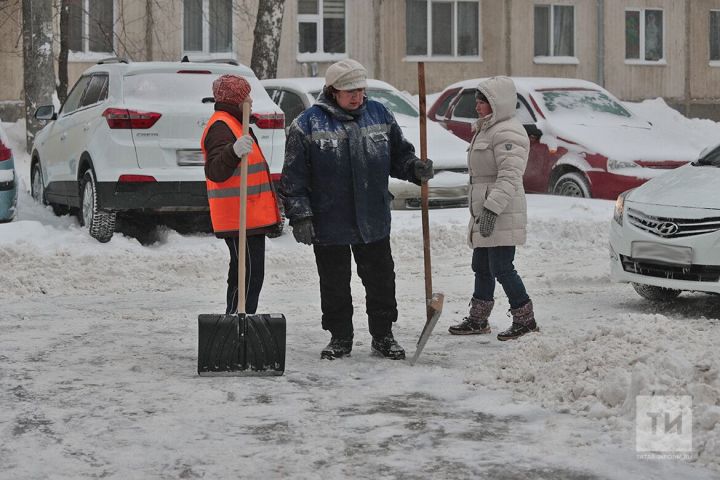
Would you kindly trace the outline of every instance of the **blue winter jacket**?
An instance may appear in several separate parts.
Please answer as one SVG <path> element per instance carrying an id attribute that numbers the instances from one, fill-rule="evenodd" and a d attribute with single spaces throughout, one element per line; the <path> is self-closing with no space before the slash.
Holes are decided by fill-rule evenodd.
<path id="1" fill-rule="evenodd" d="M 374 242 L 390 235 L 391 216 L 390 209 L 392 197 L 388 189 L 389 176 L 421 184 L 414 172 L 415 153 L 413 145 L 406 140 L 393 115 L 381 103 L 367 99 L 358 110 L 347 111 L 339 107 L 333 99 L 321 94 L 316 103 L 296 118 L 291 125 L 287 136 L 285 158 L 281 182 L 281 191 L 287 216 L 291 225 L 304 218 L 312 217 L 315 233 L 314 243 L 322 245 L 348 245 Z"/>

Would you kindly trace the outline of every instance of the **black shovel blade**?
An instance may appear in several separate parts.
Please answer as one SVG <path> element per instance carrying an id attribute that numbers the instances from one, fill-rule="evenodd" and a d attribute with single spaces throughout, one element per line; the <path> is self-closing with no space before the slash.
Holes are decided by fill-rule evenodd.
<path id="1" fill-rule="evenodd" d="M 285 362 L 286 332 L 286 320 L 283 314 L 230 314 L 200 314 L 198 318 L 199 335 L 198 354 L 198 375 L 203 376 L 278 376 L 284 374 Z"/>

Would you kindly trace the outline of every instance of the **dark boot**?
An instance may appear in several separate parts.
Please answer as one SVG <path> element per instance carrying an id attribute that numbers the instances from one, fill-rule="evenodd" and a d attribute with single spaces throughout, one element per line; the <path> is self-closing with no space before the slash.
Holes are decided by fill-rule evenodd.
<path id="1" fill-rule="evenodd" d="M 494 301 L 486 301 L 477 299 L 472 296 L 470 303 L 470 307 L 469 316 L 465 317 L 461 323 L 456 325 L 450 326 L 448 330 L 452 335 L 462 335 L 489 334 L 491 330 L 488 323 L 488 319 L 494 305 Z"/>
<path id="2" fill-rule="evenodd" d="M 528 301 L 526 304 L 515 309 L 511 309 L 510 312 L 512 314 L 513 320 L 511 327 L 497 336 L 498 340 L 503 341 L 518 338 L 530 332 L 538 332 L 539 330 L 535 321 L 532 301 Z"/>
<path id="3" fill-rule="evenodd" d="M 405 351 L 397 342 L 391 333 L 389 333 L 383 337 L 373 337 L 371 344 L 371 348 L 373 352 L 386 358 L 396 360 L 405 359 Z"/>
<path id="4" fill-rule="evenodd" d="M 345 356 L 349 356 L 351 352 L 353 344 L 353 338 L 342 338 L 333 336 L 330 341 L 330 343 L 321 351 L 321 359 L 327 359 L 331 360 Z"/>

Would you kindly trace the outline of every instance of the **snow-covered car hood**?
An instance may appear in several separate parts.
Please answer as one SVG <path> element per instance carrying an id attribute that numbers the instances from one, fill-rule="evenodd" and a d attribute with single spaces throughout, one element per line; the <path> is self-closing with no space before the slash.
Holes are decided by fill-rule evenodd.
<path id="1" fill-rule="evenodd" d="M 610 159 L 621 161 L 643 160 L 650 161 L 692 161 L 698 158 L 698 147 L 689 142 L 685 143 L 675 139 L 668 141 L 648 123 L 635 121 L 629 118 L 627 123 L 623 124 L 612 125 L 593 122 L 582 124 L 564 119 L 545 120 L 541 127 L 543 133 L 558 137 L 558 142 L 572 151 L 580 150 L 589 153 L 596 153 L 601 154 Z M 563 139 L 578 144 L 574 146 L 563 143 Z M 546 142 L 542 137 L 541 142 L 548 143 L 552 141 L 549 137 Z"/>
<path id="2" fill-rule="evenodd" d="M 431 121 L 427 121 L 427 155 L 429 159 L 433 161 L 433 165 L 435 169 L 467 169 L 467 153 L 468 143 L 444 129 L 436 123 Z M 420 134 L 419 119 L 414 117 L 395 113 L 395 117 L 404 134 L 405 138 L 414 145 L 416 155 L 420 157 Z"/>
<path id="3" fill-rule="evenodd" d="M 645 183 L 631 192 L 626 200 L 630 202 L 657 205 L 711 209 L 720 210 L 720 196 L 717 192 L 720 184 L 720 168 L 711 166 L 697 166 L 687 165 L 668 172 Z"/>

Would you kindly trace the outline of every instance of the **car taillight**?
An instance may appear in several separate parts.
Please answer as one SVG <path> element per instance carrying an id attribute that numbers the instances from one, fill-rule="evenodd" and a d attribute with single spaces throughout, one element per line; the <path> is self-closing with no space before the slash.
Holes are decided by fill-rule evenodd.
<path id="1" fill-rule="evenodd" d="M 110 129 L 146 129 L 150 128 L 159 120 L 162 115 L 160 113 L 139 111 L 117 108 L 108 108 L 101 115 L 105 117 Z"/>
<path id="2" fill-rule="evenodd" d="M 283 113 L 257 113 L 253 114 L 251 120 L 254 120 L 254 122 L 258 128 L 267 129 L 285 129 L 285 117 Z"/>
<path id="3" fill-rule="evenodd" d="M 145 175 L 141 175 L 125 174 L 120 176 L 118 180 L 119 183 L 128 183 L 149 182 L 156 182 L 156 180 L 153 176 Z"/>
<path id="4" fill-rule="evenodd" d="M 4 161 L 9 160 L 12 156 L 12 152 L 4 143 L 0 141 L 0 161 Z"/>

